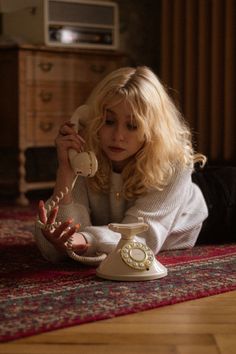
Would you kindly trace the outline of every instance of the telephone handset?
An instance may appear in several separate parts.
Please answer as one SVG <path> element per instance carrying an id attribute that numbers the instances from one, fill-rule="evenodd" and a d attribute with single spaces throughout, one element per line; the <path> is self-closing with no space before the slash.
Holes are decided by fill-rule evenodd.
<path id="1" fill-rule="evenodd" d="M 68 153 L 71 165 L 77 177 L 79 175 L 86 177 L 93 177 L 95 174 L 98 168 L 98 163 L 95 155 L 94 152 L 90 151 L 86 152 L 86 151 L 78 153 L 78 152 L 72 149 L 70 149 Z M 85 121 L 88 116 L 89 110 L 88 106 L 87 105 L 83 105 L 78 108 L 74 113 L 71 118 L 71 124 L 72 122 L 75 126 L 74 128 L 78 134 L 78 132 L 80 127 L 80 122 L 82 122 L 81 126 L 82 124 L 83 126 L 83 121 Z"/>

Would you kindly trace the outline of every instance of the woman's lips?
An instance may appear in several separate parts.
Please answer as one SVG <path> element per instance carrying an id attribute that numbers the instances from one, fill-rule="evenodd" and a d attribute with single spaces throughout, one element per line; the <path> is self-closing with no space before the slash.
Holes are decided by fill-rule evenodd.
<path id="1" fill-rule="evenodd" d="M 119 147 L 109 146 L 109 150 L 115 153 L 119 153 L 125 151 L 125 149 Z"/>

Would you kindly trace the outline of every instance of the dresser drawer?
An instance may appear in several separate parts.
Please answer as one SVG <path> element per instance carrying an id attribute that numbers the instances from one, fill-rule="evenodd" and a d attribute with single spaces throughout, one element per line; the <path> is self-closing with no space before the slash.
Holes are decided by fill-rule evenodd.
<path id="1" fill-rule="evenodd" d="M 82 83 L 84 82 L 76 82 L 78 83 L 45 84 L 41 85 L 37 85 L 31 84 L 27 86 L 25 97 L 26 107 L 27 112 L 35 112 L 33 113 L 46 112 L 50 113 L 52 112 L 60 114 L 66 114 L 71 115 L 79 105 L 84 104 L 94 85 L 90 82 Z"/>
<path id="2" fill-rule="evenodd" d="M 27 136 L 26 135 L 27 142 L 32 144 L 35 146 L 53 146 L 56 137 L 60 126 L 64 121 L 69 119 L 69 115 L 65 115 L 49 114 L 48 115 L 38 114 L 33 115 L 27 114 L 27 122 L 26 126 Z"/>
<path id="3" fill-rule="evenodd" d="M 112 57 L 96 56 L 93 58 L 90 56 L 82 55 L 79 57 L 76 55 L 57 55 L 57 56 L 46 53 L 33 54 L 33 53 L 26 56 L 26 65 L 27 69 L 26 74 L 26 81 L 34 82 L 43 81 L 65 82 L 82 81 L 84 82 L 89 81 L 96 82 L 98 81 L 109 72 L 113 71 L 117 66 L 117 62 Z"/>
<path id="4" fill-rule="evenodd" d="M 105 75 L 114 70 L 117 68 L 117 63 L 112 59 L 108 57 L 109 58 L 102 57 L 98 57 L 92 58 L 91 56 L 86 58 L 80 59 L 77 62 L 75 70 L 76 78 L 78 78 L 78 81 L 85 82 L 90 82 L 95 84 L 99 82 Z"/>
<path id="5" fill-rule="evenodd" d="M 71 81 L 73 76 L 73 69 L 71 66 L 73 63 L 73 58 L 62 57 L 60 56 L 56 56 L 44 53 L 31 53 L 26 58 L 26 65 L 27 69 L 26 74 L 26 80 L 29 81 Z"/>
<path id="6" fill-rule="evenodd" d="M 79 92 L 79 89 L 75 87 L 77 85 L 70 84 L 66 85 L 60 84 L 51 84 L 37 85 L 31 84 L 33 85 L 27 85 L 26 96 L 26 110 L 29 112 L 45 112 L 52 113 L 50 112 L 59 113 L 71 113 L 77 106 L 75 102 L 75 91 Z"/>

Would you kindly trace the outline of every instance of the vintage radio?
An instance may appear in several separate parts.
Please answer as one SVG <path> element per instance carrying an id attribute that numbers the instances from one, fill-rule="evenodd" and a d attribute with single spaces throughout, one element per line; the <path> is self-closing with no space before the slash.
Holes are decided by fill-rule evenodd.
<path id="1" fill-rule="evenodd" d="M 102 49 L 118 49 L 119 21 L 118 5 L 110 1 L 78 0 L 7 0 L 2 2 L 2 24 L 3 34 L 32 44 L 42 44 L 50 46 L 61 46 L 87 48 Z"/>

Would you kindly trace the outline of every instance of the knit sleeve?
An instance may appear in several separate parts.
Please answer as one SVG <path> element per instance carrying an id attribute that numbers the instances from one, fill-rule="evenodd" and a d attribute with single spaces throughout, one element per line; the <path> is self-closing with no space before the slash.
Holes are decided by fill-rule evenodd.
<path id="1" fill-rule="evenodd" d="M 156 190 L 151 191 L 131 202 L 129 207 L 120 208 L 116 215 L 122 216 L 118 221 L 114 220 L 113 216 L 109 214 L 109 207 L 116 210 L 117 202 L 115 198 L 109 202 L 106 198 L 97 200 L 95 196 L 94 197 L 88 196 L 88 190 L 84 179 L 78 179 L 77 183 L 74 189 L 73 203 L 60 206 L 58 217 L 60 221 L 72 216 L 75 222 L 81 224 L 80 231 L 90 245 L 85 255 L 94 255 L 98 253 L 109 253 L 113 251 L 120 239 L 121 234 L 111 231 L 106 224 L 114 222 L 127 223 L 137 222 L 138 218 L 142 217 L 144 221 L 149 227 L 147 231 L 134 237 L 138 240 L 148 245 L 156 255 L 162 249 L 184 248 L 193 247 L 201 227 L 202 222 L 207 214 L 205 202 L 201 193 L 197 186 L 193 184 L 191 179 L 192 169 L 189 168 L 184 170 L 177 169 L 169 184 L 162 191 Z M 92 215 L 99 215 L 100 219 L 99 223 L 94 222 Z M 48 256 L 53 253 L 48 247 L 44 251 Z"/>
<path id="2" fill-rule="evenodd" d="M 145 243 L 152 249 L 155 254 L 159 252 L 168 237 L 179 222 L 180 219 L 189 197 L 191 198 L 190 192 L 192 184 L 191 177 L 192 170 L 190 168 L 186 170 L 177 170 L 169 184 L 161 191 L 157 190 L 150 192 L 146 195 L 137 199 L 133 206 L 126 211 L 126 214 L 122 222 L 126 223 L 135 221 L 138 217 L 142 217 L 149 227 L 148 231 L 137 236 L 139 240 Z"/>

